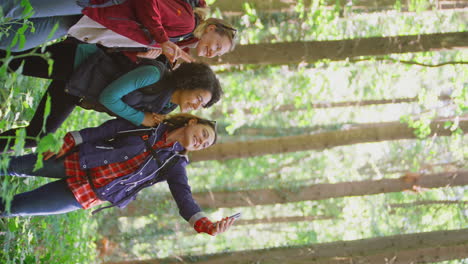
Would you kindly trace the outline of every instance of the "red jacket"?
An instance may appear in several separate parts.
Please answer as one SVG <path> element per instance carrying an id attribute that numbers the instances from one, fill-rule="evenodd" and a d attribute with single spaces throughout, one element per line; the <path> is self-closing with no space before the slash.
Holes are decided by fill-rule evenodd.
<path id="1" fill-rule="evenodd" d="M 195 18 L 193 10 L 190 4 L 183 0 L 128 0 L 122 4 L 107 7 L 95 8 L 88 7 L 83 10 L 84 14 L 109 29 L 115 32 L 145 45 L 160 46 L 156 44 L 168 41 L 170 37 L 174 37 L 190 33 L 195 29 Z M 200 0 L 200 7 L 206 7 L 204 0 Z M 193 43 L 199 40 L 194 38 Z M 186 39 L 183 44 L 188 44 Z M 149 32 L 145 33 L 146 28 Z"/>

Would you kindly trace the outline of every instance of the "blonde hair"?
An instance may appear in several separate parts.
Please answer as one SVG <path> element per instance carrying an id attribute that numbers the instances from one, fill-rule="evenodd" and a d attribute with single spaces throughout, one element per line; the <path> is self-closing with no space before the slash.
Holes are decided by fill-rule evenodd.
<path id="1" fill-rule="evenodd" d="M 221 19 L 215 18 L 211 18 L 205 19 L 206 15 L 206 9 L 196 8 L 194 12 L 198 17 L 200 22 L 198 24 L 193 33 L 195 37 L 200 39 L 205 32 L 208 26 L 213 25 L 217 26 L 215 32 L 222 36 L 227 36 L 231 43 L 230 51 L 234 50 L 235 46 L 235 42 L 237 30 L 229 23 Z"/>

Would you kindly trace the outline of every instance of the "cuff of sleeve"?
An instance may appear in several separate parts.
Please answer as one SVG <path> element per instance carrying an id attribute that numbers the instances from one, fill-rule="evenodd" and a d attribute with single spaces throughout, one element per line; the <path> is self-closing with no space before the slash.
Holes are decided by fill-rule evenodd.
<path id="1" fill-rule="evenodd" d="M 206 217 L 200 219 L 195 223 L 194 228 L 198 233 L 206 233 L 210 235 L 213 235 L 213 231 L 214 227 L 212 222 Z"/>
<path id="2" fill-rule="evenodd" d="M 206 216 L 203 212 L 199 212 L 195 214 L 189 219 L 189 224 L 193 227 L 194 227 L 196 222 L 201 219 L 206 217 Z"/>
<path id="3" fill-rule="evenodd" d="M 79 144 L 83 143 L 83 138 L 82 138 L 80 133 L 77 131 L 71 131 L 73 132 L 69 132 L 69 133 L 73 138 L 75 142 L 75 145 L 79 145 Z"/>
<path id="4" fill-rule="evenodd" d="M 143 121 L 145 117 L 145 114 L 142 112 L 138 112 L 132 120 L 129 119 L 129 121 L 133 123 L 134 125 L 138 126 L 142 125 Z"/>
<path id="5" fill-rule="evenodd" d="M 153 31 L 152 35 L 153 35 L 154 40 L 158 43 L 163 43 L 169 41 L 169 39 L 167 35 L 164 31 L 159 32 L 157 31 Z"/>

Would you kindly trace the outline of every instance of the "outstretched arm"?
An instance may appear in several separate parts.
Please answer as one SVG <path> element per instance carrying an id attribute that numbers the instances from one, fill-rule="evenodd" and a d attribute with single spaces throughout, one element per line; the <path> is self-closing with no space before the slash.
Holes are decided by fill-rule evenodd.
<path id="1" fill-rule="evenodd" d="M 179 209 L 179 212 L 182 217 L 189 222 L 198 233 L 206 233 L 215 236 L 226 231 L 231 227 L 235 220 L 234 218 L 227 217 L 214 223 L 207 218 L 193 198 L 187 179 L 185 169 L 180 163 L 184 161 L 179 161 L 172 169 L 168 171 L 168 181 L 169 187 Z"/>

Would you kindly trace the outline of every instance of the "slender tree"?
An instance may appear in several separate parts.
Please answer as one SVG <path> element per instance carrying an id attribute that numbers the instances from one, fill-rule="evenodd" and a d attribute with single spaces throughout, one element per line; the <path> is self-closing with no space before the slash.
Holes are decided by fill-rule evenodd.
<path id="1" fill-rule="evenodd" d="M 212 65 L 217 64 L 267 64 L 271 65 L 307 63 L 313 63 L 323 59 L 337 61 L 360 56 L 371 56 L 384 55 L 398 53 L 405 53 L 431 51 L 438 51 L 468 47 L 468 32 L 451 32 L 449 33 L 443 33 L 403 36 L 379 37 L 350 39 L 342 40 L 297 42 L 268 43 L 241 45 L 237 47 L 234 51 L 216 59 L 199 58 L 199 59 Z"/>
<path id="2" fill-rule="evenodd" d="M 468 228 L 458 230 L 436 231 L 430 232 L 398 235 L 357 240 L 326 243 L 292 247 L 285 247 L 233 252 L 199 256 L 185 256 L 167 259 L 136 260 L 117 262 L 108 262 L 104 264 L 160 264 L 181 263 L 216 264 L 220 263 L 224 264 L 259 263 L 265 264 L 276 263 L 286 263 L 301 264 L 305 263 L 320 264 L 345 264 L 352 263 L 357 264 L 380 263 L 405 264 L 416 263 L 430 263 L 458 259 L 468 258 Z"/>
<path id="3" fill-rule="evenodd" d="M 357 126 L 342 130 L 317 133 L 308 135 L 290 136 L 268 139 L 252 141 L 234 142 L 221 143 L 202 151 L 198 151 L 191 154 L 190 158 L 191 162 L 211 160 L 224 160 L 238 158 L 244 158 L 271 154 L 313 150 L 324 150 L 332 147 L 363 143 L 376 142 L 389 140 L 410 139 L 416 139 L 415 130 L 399 122 L 383 122 Z M 441 136 L 450 136 L 453 132 L 449 128 L 445 128 L 446 119 L 439 119 L 432 122 L 430 126 L 431 130 L 430 136 L 434 135 Z M 464 117 L 459 120 L 459 127 L 464 133 L 468 133 L 468 118 Z"/>
<path id="4" fill-rule="evenodd" d="M 389 204 L 390 209 L 391 208 L 411 208 L 417 206 L 429 206 L 438 205 L 442 206 L 453 205 L 468 206 L 468 201 L 447 200 L 427 200 L 425 201 L 419 201 L 407 203 Z"/>
<path id="5" fill-rule="evenodd" d="M 258 219 L 242 219 L 236 220 L 236 226 L 241 225 L 263 224 L 289 223 L 294 222 L 306 222 L 321 220 L 328 220 L 336 218 L 333 216 L 321 215 L 318 216 L 300 216 L 278 217 L 274 217 Z"/>
<path id="6" fill-rule="evenodd" d="M 330 102 L 310 102 L 308 106 L 298 107 L 293 104 L 278 105 L 272 109 L 276 112 L 285 112 L 300 111 L 312 109 L 323 109 L 345 107 L 356 107 L 378 105 L 396 104 L 409 103 L 413 103 L 418 102 L 419 98 L 417 96 L 413 97 L 398 98 L 388 99 L 384 99 L 364 100 L 352 101 Z M 441 95 L 437 98 L 442 101 L 448 101 L 452 98 L 448 95 Z M 220 110 L 213 113 L 212 116 L 215 118 L 222 116 L 223 112 Z M 252 114 L 253 112 L 251 108 L 245 108 L 241 110 L 246 114 Z M 236 109 L 232 108 L 227 110 L 227 114 L 232 114 Z"/>
<path id="7" fill-rule="evenodd" d="M 210 6 L 213 8 L 218 8 L 225 13 L 242 13 L 244 10 L 244 4 L 249 3 L 252 7 L 261 12 L 281 12 L 293 10 L 297 5 L 299 1 L 295 0 L 251 0 L 247 1 L 243 0 L 218 0 Z M 367 12 L 394 10 L 397 2 L 396 0 L 357 0 L 349 1 L 343 0 L 339 1 L 333 0 L 327 0 L 322 3 L 328 6 L 333 6 L 337 5 L 342 9 L 347 8 L 358 11 Z M 464 8 L 468 6 L 467 1 L 459 0 L 440 0 L 436 3 L 429 3 L 424 7 L 427 9 L 431 9 L 435 8 L 440 9 Z M 409 5 L 408 1 L 400 1 L 402 11 L 406 11 L 409 10 Z M 311 5 L 312 1 L 310 0 L 303 0 L 304 5 L 307 7 Z"/>
<path id="8" fill-rule="evenodd" d="M 292 188 L 260 189 L 233 191 L 200 192 L 192 193 L 198 204 L 204 208 L 228 208 L 274 204 L 280 204 L 294 202 L 320 200 L 353 196 L 360 196 L 394 192 L 399 192 L 407 190 L 418 192 L 422 189 L 435 188 L 441 188 L 449 186 L 463 186 L 468 185 L 468 171 L 462 169 L 461 171 L 430 174 L 407 174 L 399 178 L 391 179 L 371 180 L 347 182 L 317 184 Z M 149 197 L 144 199 L 140 199 L 138 203 L 132 203 L 125 209 L 120 212 L 121 216 L 143 215 L 155 212 L 151 208 L 157 198 Z"/>

